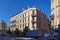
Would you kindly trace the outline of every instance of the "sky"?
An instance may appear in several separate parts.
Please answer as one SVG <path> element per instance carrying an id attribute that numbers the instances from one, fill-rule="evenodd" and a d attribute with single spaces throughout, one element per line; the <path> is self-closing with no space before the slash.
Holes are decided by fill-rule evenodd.
<path id="1" fill-rule="evenodd" d="M 46 13 L 48 18 L 50 18 L 50 0 L 0 0 L 0 20 L 4 20 L 7 24 L 9 27 L 10 25 L 10 19 L 12 15 L 16 14 L 21 11 L 22 11 L 22 7 L 23 8 L 27 9 L 29 5 L 30 7 L 35 6 L 37 8 L 41 9 L 42 11 Z"/>

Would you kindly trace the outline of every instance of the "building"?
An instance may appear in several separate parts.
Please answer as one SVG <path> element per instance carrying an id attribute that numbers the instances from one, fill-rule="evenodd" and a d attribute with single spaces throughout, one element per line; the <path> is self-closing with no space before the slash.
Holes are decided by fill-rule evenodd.
<path id="1" fill-rule="evenodd" d="M 7 24 L 2 20 L 0 20 L 0 30 L 5 30 L 7 26 Z"/>
<path id="2" fill-rule="evenodd" d="M 11 30 L 15 30 L 17 28 L 22 31 L 24 31 L 22 30 L 26 27 L 25 26 L 29 27 L 30 30 L 43 30 L 43 29 L 47 31 L 49 31 L 49 26 L 48 28 L 49 21 L 45 13 L 39 9 L 34 7 L 30 8 L 28 6 L 28 9 L 23 9 L 22 12 L 20 12 L 10 18 L 10 26 Z"/>
<path id="3" fill-rule="evenodd" d="M 54 35 L 57 36 L 58 35 L 59 37 L 60 34 L 60 0 L 51 0 L 51 28 L 53 29 L 52 32 L 53 37 Z M 59 39 L 60 39 L 60 38 L 59 38 Z"/>
<path id="4" fill-rule="evenodd" d="M 55 28 L 59 28 L 60 24 L 60 0 L 51 0 L 51 27 Z"/>
<path id="5" fill-rule="evenodd" d="M 0 32 L 4 32 L 5 34 L 6 30 L 7 24 L 2 20 L 0 20 Z"/>

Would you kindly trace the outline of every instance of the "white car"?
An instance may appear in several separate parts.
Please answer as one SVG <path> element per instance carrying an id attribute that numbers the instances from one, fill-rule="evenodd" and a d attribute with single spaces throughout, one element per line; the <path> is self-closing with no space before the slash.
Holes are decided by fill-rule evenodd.
<path id="1" fill-rule="evenodd" d="M 15 38 L 15 40 L 35 40 L 37 39 L 31 38 Z"/>

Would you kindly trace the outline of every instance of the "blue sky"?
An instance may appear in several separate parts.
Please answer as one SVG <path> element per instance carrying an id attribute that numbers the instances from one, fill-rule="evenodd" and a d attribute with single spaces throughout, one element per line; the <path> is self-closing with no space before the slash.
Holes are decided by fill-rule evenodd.
<path id="1" fill-rule="evenodd" d="M 35 6 L 37 8 L 41 9 L 43 11 L 47 14 L 48 18 L 50 18 L 50 0 L 0 0 L 0 20 L 4 20 L 6 22 L 9 27 L 10 23 L 10 19 L 12 15 L 16 14 L 22 10 L 22 8 L 26 8 L 26 10 L 29 4 L 30 7 Z"/>

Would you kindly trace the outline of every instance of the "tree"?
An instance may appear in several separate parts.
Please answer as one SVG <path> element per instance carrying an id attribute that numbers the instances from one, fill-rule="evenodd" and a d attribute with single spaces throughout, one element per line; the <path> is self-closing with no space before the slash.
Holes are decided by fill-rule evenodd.
<path id="1" fill-rule="evenodd" d="M 29 29 L 28 26 L 26 26 L 23 31 L 26 36 L 26 32 L 27 33 Z"/>
<path id="2" fill-rule="evenodd" d="M 15 33 L 17 37 L 21 35 L 19 35 L 20 33 L 20 32 L 18 28 L 16 28 Z"/>
<path id="3" fill-rule="evenodd" d="M 7 32 L 10 36 L 12 33 L 9 27 L 9 30 Z"/>

